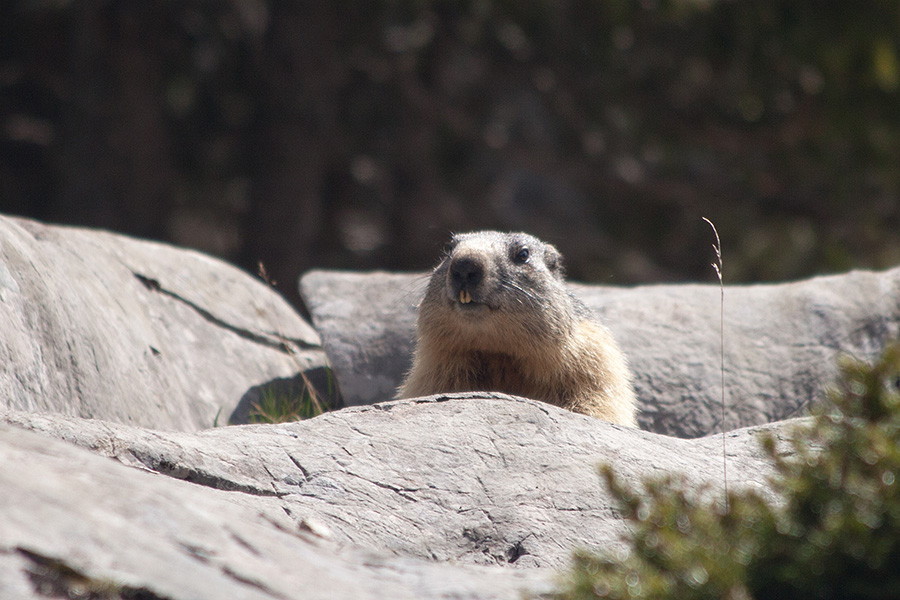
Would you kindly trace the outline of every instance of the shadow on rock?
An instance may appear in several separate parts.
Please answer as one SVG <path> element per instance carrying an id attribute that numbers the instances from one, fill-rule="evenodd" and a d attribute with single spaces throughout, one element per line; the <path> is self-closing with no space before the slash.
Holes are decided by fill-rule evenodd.
<path id="1" fill-rule="evenodd" d="M 277 378 L 250 388 L 242 397 L 229 418 L 228 424 L 233 425 L 253 423 L 272 423 L 293 421 L 306 419 L 343 406 L 333 371 L 328 367 L 318 367 L 300 373 L 290 378 Z"/>

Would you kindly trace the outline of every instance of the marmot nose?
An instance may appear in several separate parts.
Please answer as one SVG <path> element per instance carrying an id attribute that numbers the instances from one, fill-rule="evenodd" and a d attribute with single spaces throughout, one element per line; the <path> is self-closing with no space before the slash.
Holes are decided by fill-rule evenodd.
<path id="1" fill-rule="evenodd" d="M 482 261 L 469 257 L 461 257 L 452 260 L 450 267 L 450 273 L 453 283 L 460 288 L 477 286 L 482 280 L 484 276 L 484 265 Z"/>

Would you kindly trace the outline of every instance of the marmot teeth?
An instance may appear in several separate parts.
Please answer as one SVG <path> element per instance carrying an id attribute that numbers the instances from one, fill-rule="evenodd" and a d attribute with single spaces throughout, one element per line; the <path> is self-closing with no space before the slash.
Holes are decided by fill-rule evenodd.
<path id="1" fill-rule="evenodd" d="M 459 293 L 459 300 L 461 304 L 467 304 L 472 302 L 472 298 L 468 291 L 462 288 Z"/>

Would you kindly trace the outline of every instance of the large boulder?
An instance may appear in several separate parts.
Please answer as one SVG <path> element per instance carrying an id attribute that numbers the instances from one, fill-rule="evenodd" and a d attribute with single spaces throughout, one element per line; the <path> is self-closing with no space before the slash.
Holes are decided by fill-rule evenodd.
<path id="1" fill-rule="evenodd" d="M 239 269 L 200 253 L 100 231 L 44 225 L 29 220 L 0 216 L 0 408 L 48 411 L 164 429 L 195 430 L 246 418 L 249 407 L 267 386 L 296 379 L 301 371 L 323 369 L 327 363 L 316 332 L 275 292 Z"/>
<path id="2" fill-rule="evenodd" d="M 886 341 L 900 336 L 900 268 L 882 272 L 854 272 L 785 284 L 726 286 L 724 308 L 725 430 L 772 422 L 802 414 L 809 403 L 819 397 L 835 375 L 835 358 L 842 352 L 868 359 L 874 357 Z M 643 429 L 681 437 L 696 437 L 722 430 L 720 288 L 716 285 L 645 285 L 633 288 L 573 284 L 572 288 L 612 331 L 629 358 L 642 412 L 638 419 Z M 301 290 L 336 374 L 346 405 L 362 405 L 391 399 L 409 365 L 415 334 L 415 310 L 427 280 L 427 274 L 356 273 L 313 271 L 301 278 Z"/>
<path id="3" fill-rule="evenodd" d="M 298 423 L 217 428 L 199 432 L 164 432 L 57 415 L 11 412 L 0 416 L 0 420 L 85 447 L 125 464 L 155 473 L 163 491 L 174 489 L 165 479 L 179 479 L 185 494 L 208 488 L 230 492 L 224 496 L 274 523 L 290 522 L 289 531 L 302 527 L 329 532 L 329 539 L 342 545 L 455 564 L 500 565 L 521 568 L 562 568 L 576 547 L 614 549 L 625 527 L 595 468 L 607 462 L 629 481 L 666 473 L 683 473 L 691 486 L 709 485 L 712 494 L 723 488 L 722 437 L 683 440 L 614 425 L 536 401 L 494 394 L 464 394 L 432 397 L 344 409 Z M 774 473 L 757 439 L 758 429 L 742 429 L 726 435 L 729 485 L 734 488 L 750 486 L 768 494 L 768 477 Z M 151 502 L 145 494 L 136 497 L 124 518 L 162 510 L 163 497 L 177 510 L 178 496 L 163 496 Z M 17 473 L 32 467 L 0 457 L 0 471 Z M 91 478 L 93 466 L 72 465 L 69 476 Z M 776 435 L 790 435 L 790 422 L 768 427 Z M 68 497 L 97 486 L 89 481 L 73 487 Z M 19 497 L 24 506 L 35 505 L 40 498 Z M 184 546 L 208 549 L 210 544 L 184 541 Z M 116 498 L 120 492 L 105 484 L 100 487 Z M 46 459 L 40 454 L 26 462 L 33 466 Z M 205 522 L 192 531 L 221 525 Z M 116 504 L 108 509 L 111 515 L 124 509 Z M 268 544 L 247 539 L 253 548 Z M 149 490 L 155 480 L 143 478 Z"/>

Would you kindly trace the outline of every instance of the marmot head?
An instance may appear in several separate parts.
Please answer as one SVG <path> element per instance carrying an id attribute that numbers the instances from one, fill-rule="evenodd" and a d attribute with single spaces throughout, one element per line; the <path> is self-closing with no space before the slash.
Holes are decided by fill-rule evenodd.
<path id="1" fill-rule="evenodd" d="M 534 349 L 560 338 L 573 319 L 573 298 L 566 292 L 561 254 L 555 247 L 527 234 L 484 231 L 454 236 L 443 259 L 432 273 L 426 294 L 419 311 L 419 339 L 435 342 L 448 349 L 456 346 L 470 350 L 516 354 L 518 350 Z"/>

